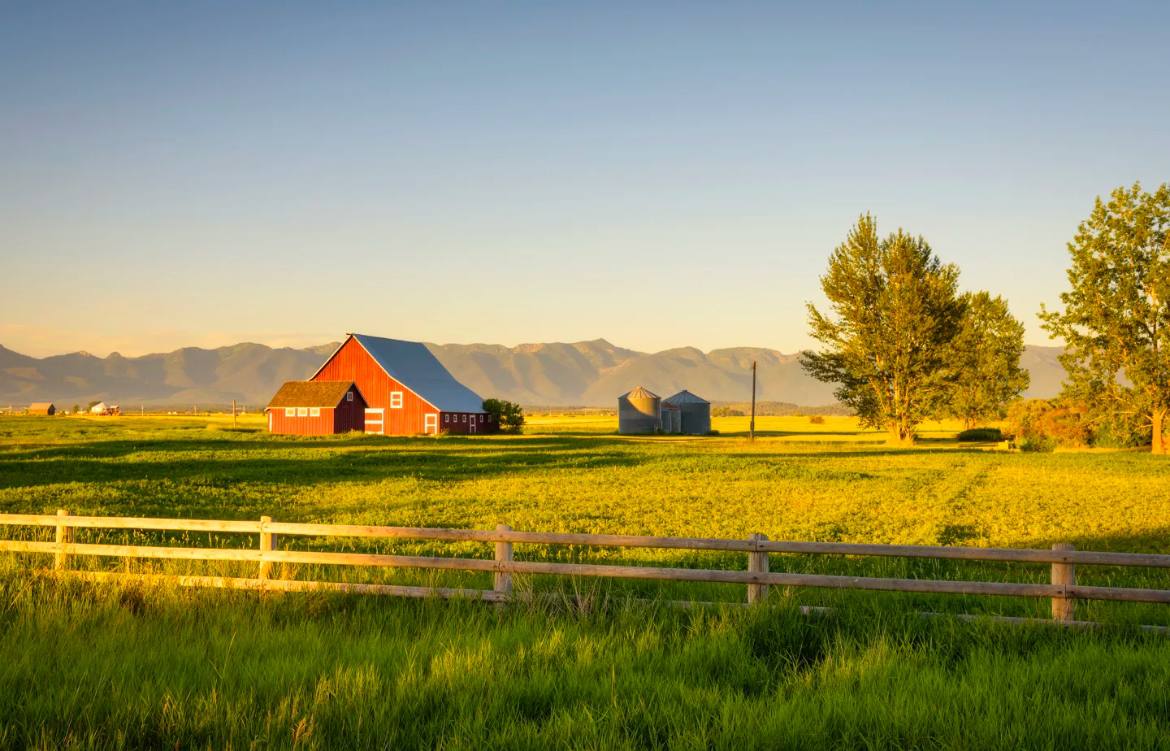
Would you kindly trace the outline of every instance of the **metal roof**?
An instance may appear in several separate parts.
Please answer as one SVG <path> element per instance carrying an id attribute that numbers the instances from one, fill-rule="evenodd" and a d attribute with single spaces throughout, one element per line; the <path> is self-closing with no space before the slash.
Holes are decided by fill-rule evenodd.
<path id="1" fill-rule="evenodd" d="M 461 383 L 456 380 L 423 343 L 392 339 L 360 334 L 351 334 L 383 369 L 390 376 L 401 383 L 441 412 L 483 412 L 483 399 Z"/>
<path id="2" fill-rule="evenodd" d="M 638 386 L 630 391 L 622 395 L 619 398 L 623 397 L 629 399 L 646 398 L 657 399 L 660 397 L 642 386 Z"/>
<path id="3" fill-rule="evenodd" d="M 708 401 L 686 390 L 683 390 L 664 400 L 665 401 L 675 405 L 688 404 L 709 404 Z"/>
<path id="4" fill-rule="evenodd" d="M 334 408 L 338 406 L 353 385 L 350 381 L 291 381 L 283 384 L 268 404 L 268 408 L 287 407 L 321 407 Z"/>

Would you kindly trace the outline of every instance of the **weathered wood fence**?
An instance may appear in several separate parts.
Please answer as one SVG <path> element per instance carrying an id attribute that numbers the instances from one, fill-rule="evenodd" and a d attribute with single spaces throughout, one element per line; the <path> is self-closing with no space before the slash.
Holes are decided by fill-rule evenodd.
<path id="1" fill-rule="evenodd" d="M 1077 584 L 1076 566 L 1105 566 L 1170 568 L 1170 555 L 1080 551 L 1069 545 L 1053 545 L 1051 550 L 1033 549 L 885 545 L 821 542 L 773 541 L 758 533 L 747 539 L 720 539 L 516 531 L 505 525 L 489 530 L 276 522 L 266 516 L 256 521 L 235 521 L 122 517 L 74 516 L 62 509 L 55 514 L 0 514 L 0 526 L 54 528 L 55 541 L 0 540 L 0 551 L 53 555 L 55 570 L 94 579 L 159 578 L 181 585 L 283 591 L 329 590 L 414 597 L 455 597 L 504 602 L 519 597 L 513 590 L 513 575 L 542 575 L 720 583 L 746 585 L 748 604 L 763 601 L 771 586 L 890 591 L 912 593 L 1003 596 L 1050 599 L 1053 623 L 1074 624 L 1076 600 L 1170 603 L 1170 590 L 1087 585 Z M 927 579 L 906 579 L 769 571 L 771 553 L 885 557 L 1042 564 L 1050 565 L 1050 584 Z M 747 554 L 747 570 L 736 570 L 550 562 L 515 560 L 513 553 L 517 544 L 673 549 Z M 272 578 L 272 564 L 278 563 L 490 572 L 495 576 L 493 589 L 452 588 Z M 494 543 L 494 558 L 490 559 L 280 549 L 279 536 L 365 538 Z M 141 575 L 93 571 L 69 571 L 72 556 L 248 562 L 256 565 L 256 577 Z M 75 543 L 74 530 L 82 528 L 247 534 L 258 536 L 256 549 L 86 543 Z"/>

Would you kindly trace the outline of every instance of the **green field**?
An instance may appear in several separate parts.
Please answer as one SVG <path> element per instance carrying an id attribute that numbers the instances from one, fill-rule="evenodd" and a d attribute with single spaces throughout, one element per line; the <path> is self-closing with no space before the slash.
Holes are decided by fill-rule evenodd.
<path id="1" fill-rule="evenodd" d="M 1170 743 L 1170 638 L 1119 628 L 1088 634 L 920 617 L 917 611 L 1045 615 L 1046 601 L 778 590 L 764 606 L 674 609 L 655 600 L 695 599 L 743 602 L 742 586 L 530 580 L 517 585 L 563 596 L 499 609 L 474 603 L 397 600 L 321 594 L 264 595 L 64 584 L 30 573 L 46 560 L 5 558 L 0 604 L 0 747 L 589 747 L 1157 748 Z M 1084 549 L 1170 552 L 1170 460 L 1137 452 L 1009 453 L 993 445 L 960 445 L 953 424 L 927 424 L 919 447 L 894 450 L 847 418 L 760 418 L 756 442 L 747 442 L 745 418 L 716 418 L 717 437 L 620 437 L 609 417 L 534 415 L 525 436 L 394 439 L 359 436 L 313 439 L 268 436 L 255 416 L 233 429 L 230 418 L 0 418 L 0 511 L 254 519 L 490 528 L 500 522 L 528 530 L 741 537 L 760 531 L 775 539 L 1029 547 L 1068 541 Z M 1044 566 L 773 556 L 772 570 L 1023 581 L 1046 581 Z M 744 567 L 743 556 L 650 551 L 518 548 L 517 558 Z M 356 572 L 286 567 L 284 575 L 489 586 L 486 575 Z M 1115 623 L 1170 624 L 1170 607 L 1081 603 L 1077 616 Z M 1082 569 L 1082 582 L 1170 588 L 1170 576 L 1141 570 Z M 489 556 L 487 545 L 379 541 L 377 549 Z M 798 604 L 831 605 L 834 614 L 810 619 L 795 611 Z M 249 546 L 256 540 L 223 536 L 215 544 Z M 182 569 L 234 573 L 227 563 Z M 136 562 L 135 571 L 178 569 Z"/>

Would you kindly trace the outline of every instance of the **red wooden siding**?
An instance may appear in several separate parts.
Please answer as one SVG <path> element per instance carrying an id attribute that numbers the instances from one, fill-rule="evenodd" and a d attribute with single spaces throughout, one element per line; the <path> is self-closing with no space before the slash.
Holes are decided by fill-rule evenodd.
<path id="1" fill-rule="evenodd" d="M 337 407 L 319 407 L 319 416 L 287 416 L 285 407 L 268 408 L 268 419 L 269 431 L 275 434 L 298 435 L 325 435 L 363 430 L 365 402 L 355 388 L 351 388 L 347 393 L 353 393 L 353 401 L 344 398 Z"/>
<path id="2" fill-rule="evenodd" d="M 384 409 L 384 433 L 392 435 L 410 435 L 424 432 L 424 415 L 428 413 L 438 414 L 438 410 L 424 401 L 413 392 L 389 376 L 355 339 L 350 338 L 311 380 L 348 380 L 354 382 L 365 398 L 368 407 Z M 391 408 L 391 393 L 395 391 L 402 391 L 402 407 Z"/>
<path id="3" fill-rule="evenodd" d="M 384 421 L 383 432 L 388 435 L 410 435 L 424 433 L 425 419 L 426 414 L 435 414 L 438 432 L 446 429 L 452 433 L 469 433 L 468 425 L 461 420 L 457 423 L 444 423 L 441 411 L 427 402 L 403 384 L 388 375 L 358 341 L 350 337 L 311 380 L 318 381 L 353 381 L 364 397 L 368 407 L 384 409 Z M 479 413 L 483 420 L 476 425 L 477 433 L 497 432 L 494 425 L 490 430 L 486 415 Z M 402 392 L 401 407 L 391 408 L 391 393 L 397 391 Z"/>

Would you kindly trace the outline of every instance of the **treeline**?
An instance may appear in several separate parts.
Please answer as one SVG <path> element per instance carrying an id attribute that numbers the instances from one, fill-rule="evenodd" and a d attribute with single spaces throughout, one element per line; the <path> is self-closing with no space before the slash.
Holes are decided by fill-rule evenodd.
<path id="1" fill-rule="evenodd" d="M 988 291 L 961 292 L 958 267 L 941 262 L 925 239 L 900 230 L 880 237 L 874 217 L 864 214 L 831 256 L 821 284 L 830 309 L 808 305 L 811 333 L 823 348 L 802 353 L 802 365 L 813 377 L 838 385 L 834 395 L 867 425 L 888 431 L 892 443 L 911 443 L 923 419 L 957 417 L 969 428 L 983 421 L 1010 418 L 1009 425 L 1027 445 L 1043 449 L 1058 444 L 1134 446 L 1148 444 L 1155 453 L 1167 453 L 1166 417 L 1170 410 L 1170 185 L 1147 194 L 1139 184 L 1115 190 L 1107 203 L 1099 198 L 1070 243 L 1069 291 L 1061 294 L 1061 310 L 1040 310 L 1043 328 L 1067 343 L 1062 362 L 1069 376 L 1058 401 L 1020 400 L 1029 378 L 1020 366 L 1024 329 L 1003 298 Z"/>

